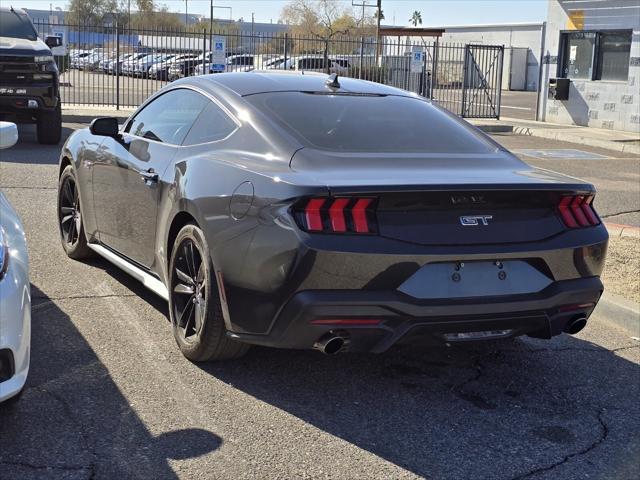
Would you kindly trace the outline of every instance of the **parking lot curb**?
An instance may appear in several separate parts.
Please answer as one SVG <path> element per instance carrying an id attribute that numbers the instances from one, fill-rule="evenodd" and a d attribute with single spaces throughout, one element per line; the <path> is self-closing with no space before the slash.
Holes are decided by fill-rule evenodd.
<path id="1" fill-rule="evenodd" d="M 513 125 L 494 124 L 479 124 L 475 126 L 485 133 L 513 133 L 514 127 Z"/>
<path id="2" fill-rule="evenodd" d="M 606 321 L 626 330 L 636 337 L 640 337 L 640 303 L 631 301 L 617 295 L 605 292 L 602 296 L 595 310 L 598 315 Z"/>
<path id="3" fill-rule="evenodd" d="M 550 124 L 548 128 L 543 125 L 523 125 L 518 119 L 514 119 L 502 117 L 500 121 L 512 127 L 512 133 L 517 135 L 530 136 L 587 145 L 593 147 L 611 150 L 623 153 L 636 154 L 640 154 L 640 145 L 634 144 L 628 141 L 618 141 L 595 138 L 590 133 L 588 128 L 581 128 L 569 126 L 565 128 L 557 124 Z"/>
<path id="4" fill-rule="evenodd" d="M 625 237 L 640 238 L 640 228 L 628 225 L 605 222 L 605 225 L 611 237 Z"/>
<path id="5" fill-rule="evenodd" d="M 97 110 L 90 110 L 84 111 L 76 109 L 65 110 L 63 107 L 62 114 L 62 121 L 69 123 L 89 123 L 98 117 L 110 116 L 115 117 L 122 121 L 126 120 L 130 116 L 133 111 L 131 110 L 117 110 L 113 109 Z"/>

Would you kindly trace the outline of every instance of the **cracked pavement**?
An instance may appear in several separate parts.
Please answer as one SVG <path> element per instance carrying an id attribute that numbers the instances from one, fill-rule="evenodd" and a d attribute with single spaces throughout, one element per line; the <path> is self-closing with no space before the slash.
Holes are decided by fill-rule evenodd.
<path id="1" fill-rule="evenodd" d="M 531 479 L 640 478 L 640 343 L 627 332 L 615 328 L 596 312 L 586 329 L 576 337 L 562 336 L 550 341 L 524 339 L 436 348 L 398 347 L 383 355 L 342 355 L 328 358 L 317 353 L 253 348 L 245 358 L 233 362 L 193 365 L 181 356 L 172 337 L 165 304 L 124 274 L 100 259 L 85 264 L 66 259 L 59 244 L 55 220 L 56 148 L 37 146 L 28 130 L 19 146 L 1 154 L 0 186 L 21 214 L 27 233 L 32 267 L 33 326 L 32 365 L 27 387 L 18 402 L 0 406 L 0 479 L 221 478 L 334 478 Z"/>

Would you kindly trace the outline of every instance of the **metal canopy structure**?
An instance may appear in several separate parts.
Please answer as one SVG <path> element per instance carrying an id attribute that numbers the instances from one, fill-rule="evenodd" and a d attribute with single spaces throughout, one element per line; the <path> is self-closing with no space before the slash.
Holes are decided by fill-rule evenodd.
<path id="1" fill-rule="evenodd" d="M 398 27 L 381 27 L 380 32 L 381 36 L 389 36 L 412 37 L 441 37 L 445 30 L 440 28 L 430 28 Z"/>

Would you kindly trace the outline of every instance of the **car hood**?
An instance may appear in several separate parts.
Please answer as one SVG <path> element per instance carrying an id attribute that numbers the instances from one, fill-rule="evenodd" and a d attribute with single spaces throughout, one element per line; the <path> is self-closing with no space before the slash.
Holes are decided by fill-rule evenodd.
<path id="1" fill-rule="evenodd" d="M 366 153 L 350 153 L 330 152 L 309 148 L 302 148 L 295 153 L 290 164 L 291 170 L 310 178 L 334 191 L 394 190 L 448 188 L 464 186 L 495 188 L 538 189 L 578 189 L 593 190 L 593 186 L 578 179 L 547 170 L 531 167 L 510 153 L 499 149 L 494 152 L 479 154 Z"/>
<path id="2" fill-rule="evenodd" d="M 42 40 L 38 39 L 34 41 L 26 39 L 8 37 L 0 36 L 0 54 L 6 56 L 19 56 L 52 55 L 51 51 Z"/>

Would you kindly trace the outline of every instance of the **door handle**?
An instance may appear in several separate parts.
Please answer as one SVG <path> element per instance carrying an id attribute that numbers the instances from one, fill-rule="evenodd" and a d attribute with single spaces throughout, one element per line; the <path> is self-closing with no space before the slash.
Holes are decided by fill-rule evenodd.
<path id="1" fill-rule="evenodd" d="M 141 170 L 140 175 L 144 182 L 148 185 L 159 182 L 158 181 L 158 174 L 151 168 L 143 172 Z"/>

